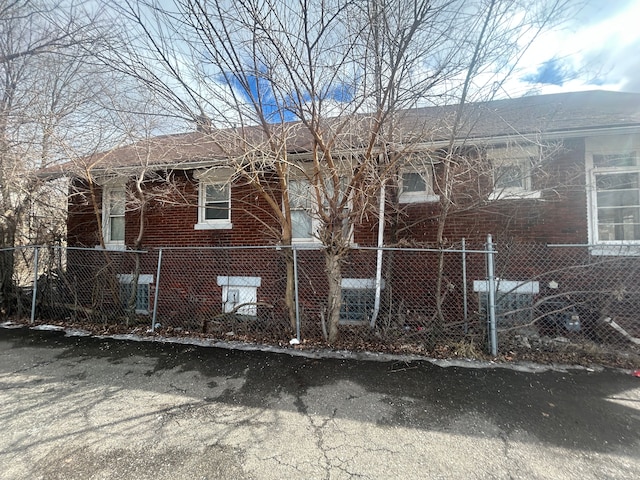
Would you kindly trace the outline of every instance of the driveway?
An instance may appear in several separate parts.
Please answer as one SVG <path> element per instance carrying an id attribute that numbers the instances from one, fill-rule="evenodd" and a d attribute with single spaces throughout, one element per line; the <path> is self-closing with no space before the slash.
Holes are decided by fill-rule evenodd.
<path id="1" fill-rule="evenodd" d="M 640 478 L 640 380 L 625 372 L 610 370 L 520 371 L 509 368 L 473 368 L 479 365 L 441 367 L 426 361 L 369 361 L 333 358 L 310 358 L 280 353 L 235 350 L 171 343 L 65 336 L 63 332 L 0 328 L 0 479 L 313 479 L 538 478 L 571 479 Z"/>

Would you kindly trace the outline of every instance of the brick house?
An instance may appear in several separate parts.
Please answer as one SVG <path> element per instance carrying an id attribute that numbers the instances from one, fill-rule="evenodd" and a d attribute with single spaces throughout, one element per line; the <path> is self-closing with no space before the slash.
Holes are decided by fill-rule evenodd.
<path id="1" fill-rule="evenodd" d="M 525 97 L 468 105 L 455 145 L 461 159 L 453 170 L 452 205 L 444 226 L 444 237 L 452 244 L 464 237 L 471 242 L 482 242 L 488 234 L 511 241 L 549 244 L 588 245 L 591 256 L 637 255 L 640 248 L 640 94 L 596 91 Z M 277 245 L 280 227 L 268 203 L 228 165 L 220 138 L 205 131 L 159 137 L 85 158 L 93 166 L 92 191 L 86 179 L 67 163 L 61 170 L 72 177 L 68 214 L 68 245 L 72 247 L 103 247 L 116 251 L 134 247 L 141 225 L 140 209 L 135 206 L 136 197 L 126 193 L 136 172 L 146 171 L 144 192 L 162 192 L 146 201 L 140 246 L 146 250 L 164 247 L 252 247 Z M 454 107 L 428 107 L 405 112 L 400 121 L 405 127 L 404 157 L 417 160 L 401 163 L 386 194 L 384 246 L 433 246 L 441 216 L 444 166 L 437 157 L 448 145 L 448 121 L 455 113 Z M 198 300 L 194 311 L 208 308 L 225 312 L 238 303 L 252 303 L 239 312 L 255 316 L 263 304 L 278 305 L 283 294 L 284 266 L 273 250 L 249 256 L 237 249 L 223 255 L 235 267 L 214 274 L 194 268 L 180 274 L 180 265 L 195 261 L 176 256 L 162 282 Z M 291 179 L 293 242 L 307 246 L 320 246 L 314 230 L 317 221 L 303 179 Z M 343 271 L 344 298 L 348 304 L 350 292 L 371 291 L 375 268 L 374 252 L 353 252 L 358 259 Z M 362 247 L 376 247 L 378 232 L 377 216 L 365 216 L 353 226 L 352 243 Z M 417 311 L 433 298 L 409 282 L 401 288 L 407 292 L 405 302 Z M 155 262 L 147 263 L 138 281 L 148 299 L 154 282 Z M 298 137 L 290 147 L 303 163 L 308 140 Z M 405 272 L 424 267 L 399 256 L 394 267 Z M 509 274 L 517 280 L 536 275 L 536 263 L 530 261 L 527 272 L 512 270 Z M 202 250 L 198 262 L 220 264 L 221 255 Z M 323 262 L 306 252 L 308 263 L 320 280 Z M 312 280 L 301 284 L 301 299 L 324 289 L 311 287 Z M 121 284 L 131 280 L 128 263 L 119 274 Z M 264 273 L 257 275 L 255 265 L 258 257 Z M 149 301 L 144 300 L 138 310 L 149 311 Z M 168 316 L 180 308 L 164 305 Z M 248 129 L 248 135 L 259 137 L 261 131 Z"/>

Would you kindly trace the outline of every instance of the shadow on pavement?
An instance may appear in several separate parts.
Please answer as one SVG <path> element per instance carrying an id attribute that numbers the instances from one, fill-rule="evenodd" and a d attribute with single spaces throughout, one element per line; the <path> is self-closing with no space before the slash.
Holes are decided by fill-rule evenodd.
<path id="1" fill-rule="evenodd" d="M 332 414 L 358 421 L 372 421 L 378 424 L 450 432 L 458 418 L 467 414 L 484 416 L 506 433 L 525 431 L 541 442 L 559 447 L 604 452 L 634 445 L 640 440 L 640 396 L 625 397 L 624 404 L 616 402 L 625 392 L 640 388 L 640 379 L 611 370 L 596 372 L 585 371 L 525 373 L 503 368 L 485 368 L 439 367 L 427 361 L 391 362 L 304 358 L 280 353 L 234 350 L 171 343 L 128 341 L 87 337 L 66 337 L 63 332 L 39 331 L 22 329 L 0 329 L 0 342 L 11 342 L 14 348 L 32 347 L 62 349 L 56 359 L 77 362 L 104 359 L 115 366 L 122 365 L 121 377 L 127 376 L 127 362 L 133 357 L 145 357 L 154 367 L 145 373 L 146 379 L 139 382 L 139 388 L 164 390 L 167 385 L 153 381 L 167 371 L 199 373 L 203 377 L 212 379 L 202 388 L 214 390 L 217 377 L 244 379 L 241 387 L 200 399 L 250 407 L 294 409 L 303 414 Z M 317 387 L 329 387 L 344 383 L 353 387 L 355 396 L 362 391 L 374 393 L 377 400 L 385 405 L 383 417 L 373 415 L 359 402 L 334 404 L 334 399 L 328 395 L 320 412 L 316 403 L 312 412 L 306 400 L 309 392 Z M 82 381 L 118 387 L 118 378 L 89 375 L 76 375 L 66 381 Z M 283 395 L 292 397 L 294 402 L 277 402 Z M 482 435 L 477 431 L 469 431 L 473 435 Z M 369 405 L 373 412 L 377 405 Z"/>

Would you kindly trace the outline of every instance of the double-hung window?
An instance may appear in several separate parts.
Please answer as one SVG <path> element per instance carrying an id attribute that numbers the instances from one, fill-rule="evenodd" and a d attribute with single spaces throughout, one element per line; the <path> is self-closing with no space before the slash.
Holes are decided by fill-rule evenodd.
<path id="1" fill-rule="evenodd" d="M 103 224 L 103 238 L 105 246 L 113 248 L 123 248 L 125 241 L 125 217 L 126 195 L 124 186 L 105 186 L 103 190 L 102 220 Z"/>
<path id="2" fill-rule="evenodd" d="M 533 189 L 532 170 L 539 157 L 539 146 L 522 146 L 514 145 L 509 147 L 492 149 L 488 150 L 488 156 L 492 166 L 493 189 L 489 198 L 493 200 L 502 199 L 537 198 L 541 197 L 541 191 Z"/>
<path id="3" fill-rule="evenodd" d="M 199 182 L 198 197 L 198 221 L 194 228 L 198 230 L 203 229 L 228 229 L 232 228 L 231 215 L 231 190 L 229 178 L 221 179 L 208 175 L 196 176 Z"/>
<path id="4" fill-rule="evenodd" d="M 616 136 L 616 138 L 601 139 L 599 144 L 596 137 L 587 141 L 587 159 L 590 206 L 590 243 L 597 245 L 619 246 L 626 245 L 640 245 L 640 138 L 634 143 L 632 137 Z"/>
<path id="5" fill-rule="evenodd" d="M 399 182 L 400 193 L 399 198 L 399 203 L 421 203 L 438 201 L 439 197 L 434 193 L 433 186 L 433 169 L 432 160 L 428 157 L 424 158 L 415 154 L 410 154 L 406 159 L 401 171 Z"/>
<path id="6" fill-rule="evenodd" d="M 399 199 L 400 203 L 420 203 L 437 201 L 438 197 L 434 194 L 432 184 L 432 175 L 430 167 L 419 171 L 403 171 L 401 176 L 400 195 Z"/>
<path id="7" fill-rule="evenodd" d="M 319 213 L 321 207 L 328 215 L 329 202 L 325 200 L 319 208 L 317 203 L 316 190 L 306 178 L 294 178 L 289 180 L 288 187 L 292 228 L 292 242 L 297 243 L 320 243 L 318 234 L 320 227 Z M 353 232 L 346 229 L 350 229 L 348 217 L 351 206 L 347 204 L 342 212 L 343 220 L 344 234 L 351 239 Z M 336 200 L 339 204 L 343 202 L 348 183 L 346 177 L 341 177 L 339 194 Z M 327 187 L 321 190 L 321 194 L 333 199 L 334 195 L 330 179 L 325 179 Z"/>
<path id="8" fill-rule="evenodd" d="M 316 241 L 317 222 L 314 218 L 313 211 L 313 192 L 310 184 L 307 180 L 301 179 L 292 179 L 288 182 L 292 230 L 292 238 L 294 242 L 309 242 Z"/>

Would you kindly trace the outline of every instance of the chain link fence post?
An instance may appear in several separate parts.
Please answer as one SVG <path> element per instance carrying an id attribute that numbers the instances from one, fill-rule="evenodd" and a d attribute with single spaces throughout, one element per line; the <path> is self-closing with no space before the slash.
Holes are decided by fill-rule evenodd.
<path id="1" fill-rule="evenodd" d="M 301 340 L 301 322 L 299 310 L 299 300 L 298 279 L 298 275 L 297 252 L 295 246 L 292 246 L 293 263 L 294 271 L 295 304 L 296 326 L 296 339 L 299 344 Z"/>
<path id="2" fill-rule="evenodd" d="M 35 323 L 36 304 L 37 294 L 38 276 L 39 264 L 38 266 L 39 260 L 39 247 L 35 245 L 34 250 L 34 277 L 32 293 L 31 313 L 30 318 L 30 322 L 31 324 Z"/>
<path id="3" fill-rule="evenodd" d="M 488 291 L 488 322 L 489 342 L 490 352 L 493 357 L 497 356 L 498 347 L 496 323 L 496 291 L 495 276 L 494 253 L 492 238 L 492 234 L 487 234 L 487 255 Z"/>
<path id="4" fill-rule="evenodd" d="M 151 331 L 155 333 L 158 304 L 159 295 L 160 291 L 160 279 L 162 260 L 162 248 L 159 248 L 158 253 L 157 267 L 155 287 L 153 308 L 152 319 Z"/>

